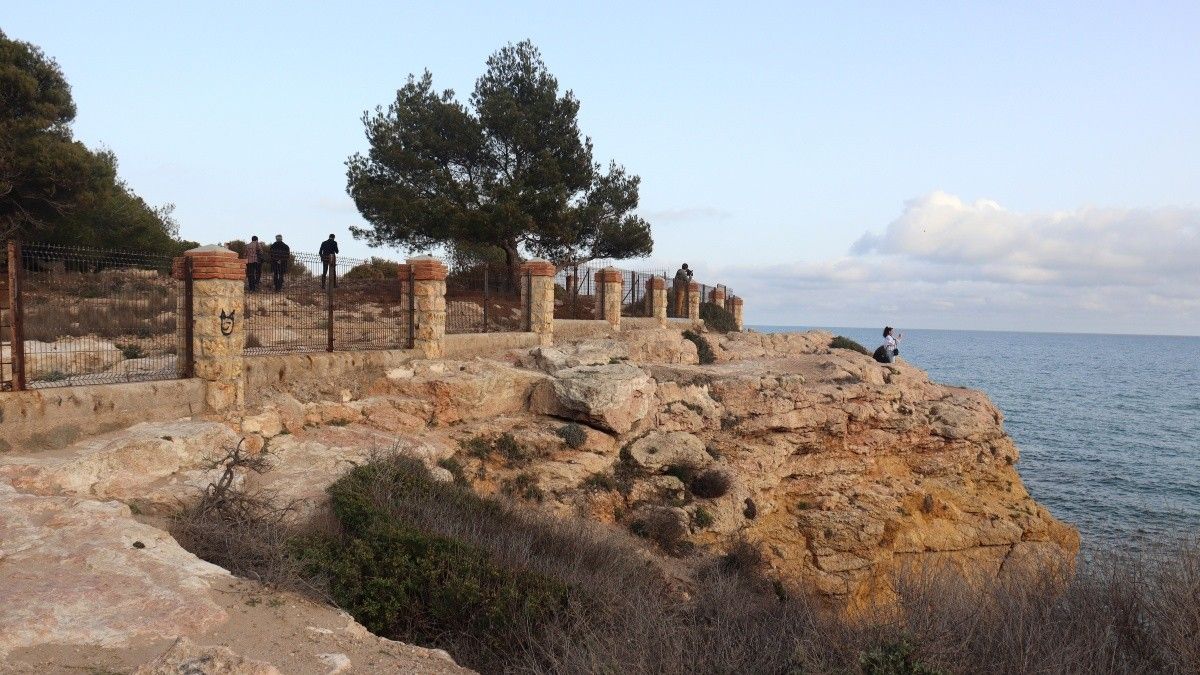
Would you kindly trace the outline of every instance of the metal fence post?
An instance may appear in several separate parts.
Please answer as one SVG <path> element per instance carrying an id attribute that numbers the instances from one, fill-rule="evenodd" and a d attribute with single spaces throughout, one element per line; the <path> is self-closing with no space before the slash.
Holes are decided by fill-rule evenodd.
<path id="1" fill-rule="evenodd" d="M 12 389 L 18 391 L 26 389 L 25 365 L 22 293 L 23 265 L 20 241 L 10 241 L 7 248 L 8 266 L 8 282 L 10 326 L 10 349 L 12 368 Z"/>
<path id="2" fill-rule="evenodd" d="M 525 314 L 525 331 L 532 331 L 532 306 L 533 302 L 532 291 L 532 274 L 526 271 L 525 280 L 526 291 Z"/>
<path id="3" fill-rule="evenodd" d="M 190 378 L 195 376 L 194 361 L 194 261 L 192 256 L 184 256 L 184 303 L 185 315 L 176 319 L 184 321 L 184 377 Z"/>
<path id="4" fill-rule="evenodd" d="M 490 302 L 489 279 L 489 265 L 485 262 L 483 266 L 483 332 L 486 333 L 489 329 L 489 306 Z"/>
<path id="5" fill-rule="evenodd" d="M 327 343 L 326 352 L 334 352 L 334 309 L 335 297 L 334 288 L 336 284 L 336 255 L 330 254 L 328 264 L 328 274 L 323 274 L 323 282 L 325 286 L 326 293 L 327 327 Z"/>
<path id="6" fill-rule="evenodd" d="M 407 320 L 408 326 L 408 340 L 407 349 L 415 349 L 415 275 L 411 266 L 408 266 L 408 276 L 407 280 L 408 288 L 408 306 L 407 310 L 408 314 Z"/>

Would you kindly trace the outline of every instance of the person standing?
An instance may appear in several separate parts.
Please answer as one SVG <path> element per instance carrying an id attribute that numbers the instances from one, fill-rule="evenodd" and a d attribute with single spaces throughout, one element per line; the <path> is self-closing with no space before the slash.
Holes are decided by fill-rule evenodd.
<path id="1" fill-rule="evenodd" d="M 284 283 L 284 277 L 286 273 L 290 257 L 290 247 L 283 240 L 282 235 L 276 235 L 275 240 L 270 246 L 270 258 L 273 277 L 273 285 L 276 292 L 282 291 Z"/>
<path id="2" fill-rule="evenodd" d="M 260 284 L 262 267 L 262 261 L 265 256 L 265 252 L 262 244 L 257 236 L 252 236 L 251 240 L 245 247 L 246 272 L 249 291 L 254 292 L 258 290 Z"/>
<path id="3" fill-rule="evenodd" d="M 683 263 L 681 267 L 675 274 L 673 281 L 674 303 L 674 315 L 676 318 L 685 317 L 688 310 L 685 304 L 685 299 L 687 295 L 689 285 L 692 279 L 692 272 L 689 268 L 687 263 Z"/>
<path id="4" fill-rule="evenodd" d="M 339 252 L 337 243 L 335 240 L 335 235 L 332 232 L 327 239 L 321 245 L 319 251 L 319 255 L 322 262 L 321 285 L 323 289 L 326 287 L 326 282 L 332 270 L 332 277 L 331 282 L 333 287 L 337 288 L 336 265 L 336 257 Z"/>

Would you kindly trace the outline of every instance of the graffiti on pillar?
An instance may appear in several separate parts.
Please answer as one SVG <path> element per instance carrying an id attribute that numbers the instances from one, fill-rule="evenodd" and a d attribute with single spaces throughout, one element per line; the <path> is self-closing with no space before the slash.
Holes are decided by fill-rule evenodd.
<path id="1" fill-rule="evenodd" d="M 222 309 L 220 316 L 220 323 L 221 333 L 226 336 L 232 335 L 236 311 L 236 310 L 227 313 Z"/>

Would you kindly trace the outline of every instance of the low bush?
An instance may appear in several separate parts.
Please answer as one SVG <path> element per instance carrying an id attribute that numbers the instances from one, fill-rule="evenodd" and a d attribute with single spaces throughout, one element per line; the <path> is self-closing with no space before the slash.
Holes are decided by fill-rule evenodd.
<path id="1" fill-rule="evenodd" d="M 680 463 L 671 465 L 665 468 L 663 472 L 665 475 L 672 476 L 680 480 L 686 486 L 697 477 L 700 471 L 699 467 L 695 464 L 691 462 L 682 462 Z"/>
<path id="2" fill-rule="evenodd" d="M 575 422 L 571 422 L 560 427 L 556 433 L 564 442 L 569 447 L 573 449 L 578 449 L 584 446 L 587 440 L 587 434 L 582 426 Z"/>
<path id="3" fill-rule="evenodd" d="M 1190 546 L 1158 559 L 1133 560 L 1114 555 L 1080 562 L 1073 575 L 1054 569 L 1011 569 L 1011 574 L 967 581 L 941 570 L 899 569 L 894 580 L 895 606 L 864 608 L 851 619 L 802 593 L 787 593 L 765 576 L 769 569 L 760 544 L 737 540 L 720 560 L 673 560 L 670 582 L 648 554 L 617 533 L 605 533 L 587 521 L 554 518 L 476 495 L 458 485 L 433 481 L 420 461 L 382 456 L 354 469 L 330 487 L 332 522 L 302 530 L 287 529 L 270 500 L 253 494 L 245 503 L 235 480 L 216 480 L 198 507 L 177 518 L 171 529 L 182 545 L 245 577 L 295 583 L 318 598 L 330 597 L 381 636 L 447 649 L 459 663 L 482 672 L 679 674 L 690 673 L 932 673 L 1085 672 L 1106 673 L 1193 672 L 1200 655 L 1200 549 Z M 686 523 L 667 509 L 634 515 L 639 531 L 668 540 Z M 226 457 L 234 473 L 255 470 L 246 456 Z M 691 523 L 704 519 L 698 508 Z"/>
<path id="4" fill-rule="evenodd" d="M 695 476 L 689 483 L 689 490 L 697 497 L 709 499 L 719 498 L 727 494 L 732 484 L 732 480 L 729 474 L 723 471 L 715 469 L 708 469 Z"/>
<path id="5" fill-rule="evenodd" d="M 634 534 L 648 539 L 658 544 L 666 553 L 677 554 L 686 549 L 685 537 L 688 533 L 687 528 L 674 510 L 663 508 L 650 508 L 638 514 L 630 525 L 630 529 Z"/>
<path id="6" fill-rule="evenodd" d="M 715 522 L 715 520 L 711 513 L 706 509 L 702 507 L 696 509 L 692 515 L 692 522 L 697 528 L 702 529 L 709 527 Z"/>
<path id="7" fill-rule="evenodd" d="M 730 311 L 711 302 L 706 302 L 701 304 L 700 309 L 700 317 L 704 322 L 707 328 L 712 331 L 722 333 L 732 332 L 737 330 L 736 320 Z"/>
<path id="8" fill-rule="evenodd" d="M 709 364 L 714 363 L 716 359 L 715 354 L 706 338 L 691 330 L 684 330 L 682 336 L 686 339 L 694 343 L 696 346 L 700 364 Z"/>
<path id="9" fill-rule="evenodd" d="M 605 472 L 600 472 L 589 475 L 582 484 L 585 489 L 611 492 L 619 489 L 619 485 L 617 480 L 613 474 Z"/>
<path id="10" fill-rule="evenodd" d="M 400 263 L 376 257 L 372 257 L 369 261 L 355 266 L 340 277 L 345 281 L 370 281 L 390 279 L 399 279 Z"/>
<path id="11" fill-rule="evenodd" d="M 832 339 L 829 346 L 836 349 L 845 349 L 857 352 L 869 356 L 873 354 L 859 343 L 849 338 L 839 335 Z"/>

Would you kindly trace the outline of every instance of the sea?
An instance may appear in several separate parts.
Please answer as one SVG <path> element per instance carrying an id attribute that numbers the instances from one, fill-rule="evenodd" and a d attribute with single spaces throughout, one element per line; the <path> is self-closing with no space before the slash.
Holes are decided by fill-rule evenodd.
<path id="1" fill-rule="evenodd" d="M 1006 429 L 1020 450 L 1019 472 L 1030 494 L 1057 517 L 1079 528 L 1085 553 L 1166 551 L 1181 541 L 1195 541 L 1200 534 L 1200 337 L 902 329 L 901 358 L 926 370 L 934 381 L 983 390 L 1004 413 Z M 881 328 L 821 327 L 859 342 L 872 351 L 882 343 Z M 763 332 L 794 332 L 812 328 L 789 326 L 753 326 Z"/>

